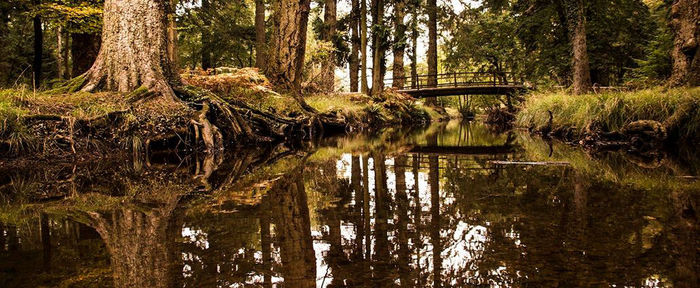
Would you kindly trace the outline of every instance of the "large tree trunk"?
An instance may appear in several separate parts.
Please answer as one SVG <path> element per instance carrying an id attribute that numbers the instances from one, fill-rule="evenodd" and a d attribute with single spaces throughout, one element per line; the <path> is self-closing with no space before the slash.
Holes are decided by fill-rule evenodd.
<path id="1" fill-rule="evenodd" d="M 33 18 L 34 39 L 34 43 L 33 74 L 33 83 L 34 87 L 38 87 L 41 83 L 42 77 L 43 51 L 43 31 L 41 19 L 38 15 Z M 37 7 L 41 4 L 41 0 L 33 0 L 33 4 Z"/>
<path id="2" fill-rule="evenodd" d="M 589 65 L 589 61 L 587 52 L 586 35 L 586 31 L 585 8 L 583 0 L 573 0 L 568 2 L 569 10 L 568 14 L 569 18 L 568 23 L 570 31 L 572 45 L 573 63 L 572 61 L 573 75 L 573 90 L 574 94 L 583 94 L 589 92 L 592 86 Z"/>
<path id="3" fill-rule="evenodd" d="M 373 36 L 372 46 L 373 52 L 372 84 L 372 95 L 379 95 L 382 93 L 384 84 L 383 81 L 385 69 L 385 33 L 383 33 L 382 29 L 374 29 L 372 36 Z M 384 23 L 383 19 L 384 13 L 384 0 L 372 0 L 373 22 L 373 27 L 383 27 Z"/>
<path id="4" fill-rule="evenodd" d="M 350 23 L 351 29 L 351 52 L 349 61 L 350 85 L 350 92 L 358 92 L 359 86 L 359 63 L 360 39 L 360 23 L 359 19 L 360 15 L 360 5 L 358 0 L 352 0 L 351 4 L 352 8 L 351 13 L 351 19 Z"/>
<path id="5" fill-rule="evenodd" d="M 94 63 L 100 50 L 101 38 L 100 34 L 90 33 L 71 33 L 71 45 L 72 67 L 72 75 L 80 75 L 89 70 Z"/>
<path id="6" fill-rule="evenodd" d="M 255 19 L 256 41 L 256 65 L 259 69 L 264 71 L 266 66 L 266 45 L 265 22 L 265 5 L 264 0 L 255 0 Z"/>
<path id="7" fill-rule="evenodd" d="M 324 23 L 323 40 L 332 44 L 333 44 L 334 35 L 336 34 L 336 0 L 325 0 L 324 17 Z M 335 77 L 334 79 L 335 65 L 335 53 L 330 53 L 322 64 L 321 79 L 321 88 L 328 92 L 332 92 L 334 89 L 334 85 Z"/>
<path id="8" fill-rule="evenodd" d="M 274 48 L 269 50 L 270 56 L 266 73 L 271 82 L 283 89 L 287 89 L 297 93 L 301 91 L 302 74 L 305 52 L 307 25 L 310 7 L 310 0 L 277 0 L 274 5 L 274 25 L 275 29 L 273 43 Z"/>
<path id="9" fill-rule="evenodd" d="M 396 0 L 394 10 L 394 42 L 393 52 L 394 56 L 393 67 L 393 77 L 392 86 L 398 88 L 403 88 L 405 83 L 404 60 L 404 55 L 406 44 L 406 26 L 404 22 L 405 10 L 405 2 L 402 0 Z"/>
<path id="10" fill-rule="evenodd" d="M 87 91 L 105 90 L 123 92 L 130 92 L 142 87 L 171 99 L 176 99 L 172 86 L 181 84 L 174 57 L 175 43 L 172 21 L 169 17 L 173 8 L 170 1 L 166 0 L 151 1 L 147 0 L 106 0 L 104 7 L 104 21 L 102 36 L 102 46 L 95 62 L 90 70 L 84 75 L 86 83 L 82 90 Z"/>
<path id="11" fill-rule="evenodd" d="M 437 57 L 437 5 L 436 0 L 428 0 L 427 2 L 429 42 L 427 54 L 428 74 L 429 73 L 427 86 L 436 88 L 437 84 L 438 62 Z M 425 102 L 429 105 L 436 105 L 437 101 L 436 97 L 428 97 Z"/>
<path id="12" fill-rule="evenodd" d="M 360 18 L 361 40 L 361 63 L 360 67 L 361 71 L 361 89 L 362 93 L 368 94 L 369 92 L 368 82 L 367 67 L 367 7 L 366 0 L 361 0 Z"/>
<path id="13" fill-rule="evenodd" d="M 673 59 L 672 74 L 670 78 L 670 86 L 700 86 L 700 0 L 674 0 L 671 7 L 671 17 L 670 26 L 674 36 L 674 43 L 671 55 Z"/>
<path id="14" fill-rule="evenodd" d="M 210 13 L 211 9 L 210 0 L 201 0 L 201 14 L 203 26 L 201 28 L 201 42 L 202 46 L 201 53 L 201 63 L 202 69 L 206 70 L 212 68 L 211 37 L 211 30 L 210 32 L 211 24 Z"/>

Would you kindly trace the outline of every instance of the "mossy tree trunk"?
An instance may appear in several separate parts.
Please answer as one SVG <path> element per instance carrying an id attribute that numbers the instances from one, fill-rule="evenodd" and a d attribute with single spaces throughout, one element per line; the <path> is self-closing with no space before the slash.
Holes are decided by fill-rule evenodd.
<path id="1" fill-rule="evenodd" d="M 671 7 L 671 18 L 670 25 L 674 37 L 671 55 L 673 59 L 672 72 L 670 83 L 671 86 L 700 86 L 700 0 L 674 0 Z"/>
<path id="2" fill-rule="evenodd" d="M 259 69 L 264 70 L 266 66 L 267 57 L 266 56 L 266 43 L 265 20 L 265 4 L 264 0 L 255 0 L 255 19 L 256 41 L 256 65 Z"/>
<path id="3" fill-rule="evenodd" d="M 417 84 L 416 82 L 418 78 L 417 69 L 417 53 L 418 41 L 417 43 L 418 35 L 418 10 L 421 7 L 413 7 L 414 11 L 412 12 L 411 35 L 411 56 L 410 54 L 411 62 L 410 66 L 411 80 L 411 88 L 417 88 Z"/>
<path id="4" fill-rule="evenodd" d="M 372 42 L 373 57 L 372 78 L 372 95 L 378 95 L 382 93 L 384 84 L 385 60 L 385 44 L 386 34 L 382 28 L 384 25 L 384 8 L 385 3 L 384 0 L 372 0 L 373 25 Z"/>
<path id="5" fill-rule="evenodd" d="M 429 42 L 427 54 L 428 74 L 429 73 L 427 86 L 431 87 L 436 87 L 437 85 L 438 61 L 437 57 L 437 5 L 436 0 L 427 0 L 428 24 L 428 34 Z M 436 97 L 428 97 L 425 102 L 429 105 L 436 105 L 437 101 Z"/>
<path id="6" fill-rule="evenodd" d="M 361 92 L 367 94 L 369 93 L 367 69 L 367 5 L 366 0 L 360 0 L 360 26 L 361 36 L 360 40 L 361 42 L 361 63 L 360 67 L 361 71 Z"/>
<path id="7" fill-rule="evenodd" d="M 201 38 L 202 49 L 201 50 L 201 63 L 202 69 L 206 70 L 212 68 L 213 68 L 212 61 L 211 44 L 211 17 L 210 13 L 211 9 L 211 5 L 209 0 L 202 0 L 200 9 L 202 17 Z"/>
<path id="8" fill-rule="evenodd" d="M 330 43 L 334 47 L 333 45 L 336 32 L 336 26 L 337 22 L 336 15 L 337 15 L 336 0 L 326 0 L 324 10 L 324 19 L 323 40 Z M 334 85 L 335 79 L 334 75 L 335 69 L 335 49 L 332 49 L 326 59 L 322 64 L 321 80 L 322 82 L 322 89 L 328 92 L 334 91 Z"/>
<path id="9" fill-rule="evenodd" d="M 40 16 L 37 15 L 33 17 L 34 40 L 33 71 L 33 81 L 34 87 L 40 86 L 42 78 L 43 52 L 43 31 L 42 22 Z M 42 4 L 40 0 L 33 0 L 32 3 L 35 7 L 37 7 Z"/>
<path id="10" fill-rule="evenodd" d="M 349 61 L 350 87 L 350 92 L 359 92 L 359 67 L 360 35 L 360 5 L 358 0 L 352 0 L 351 5 L 352 8 L 351 13 L 351 19 L 350 23 L 351 27 L 351 52 Z"/>
<path id="11" fill-rule="evenodd" d="M 406 44 L 406 26 L 404 22 L 404 19 L 406 7 L 404 0 L 395 0 L 394 11 L 394 41 L 393 52 L 394 56 L 393 65 L 393 78 L 392 85 L 393 87 L 402 88 L 405 82 L 404 61 L 404 55 Z"/>
<path id="12" fill-rule="evenodd" d="M 570 31 L 572 50 L 573 90 L 574 94 L 583 94 L 589 92 L 592 87 L 587 48 L 586 32 L 585 7 L 583 0 L 568 0 L 565 4 L 567 9 L 568 21 L 568 27 Z"/>
<path id="13" fill-rule="evenodd" d="M 102 35 L 102 46 L 95 62 L 91 68 L 83 75 L 84 81 L 83 91 L 92 91 L 103 90 L 123 92 L 131 92 L 143 87 L 172 100 L 176 99 L 172 86 L 181 84 L 174 57 L 175 45 L 172 20 L 173 7 L 170 0 L 106 0 L 104 7 L 104 21 Z"/>
<path id="14" fill-rule="evenodd" d="M 269 61 L 265 73 L 272 83 L 283 89 L 299 92 L 301 88 L 303 67 L 305 54 L 306 36 L 310 6 L 310 0 L 279 0 L 274 2 L 274 34 L 272 44 L 273 48 L 269 50 Z"/>

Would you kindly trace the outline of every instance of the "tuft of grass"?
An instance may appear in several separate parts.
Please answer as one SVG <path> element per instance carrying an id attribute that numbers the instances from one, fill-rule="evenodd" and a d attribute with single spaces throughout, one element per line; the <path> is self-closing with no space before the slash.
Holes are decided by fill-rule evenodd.
<path id="1" fill-rule="evenodd" d="M 346 113 L 344 114 L 350 114 L 359 112 L 367 106 L 366 102 L 355 101 L 353 98 L 353 94 L 315 94 L 304 98 L 307 104 L 316 109 L 321 113 L 333 111 L 341 111 Z"/>
<path id="2" fill-rule="evenodd" d="M 684 117 L 678 128 L 679 137 L 695 137 L 700 134 L 700 109 L 685 109 L 684 107 L 698 107 L 700 103 L 700 87 L 694 88 L 679 88 L 671 89 L 657 88 L 628 92 L 606 92 L 597 94 L 571 95 L 563 91 L 531 95 L 526 101 L 523 108 L 518 115 L 516 122 L 519 126 L 538 129 L 546 126 L 549 119 L 548 111 L 552 112 L 553 116 L 552 127 L 571 127 L 581 131 L 591 123 L 595 123 L 610 131 L 618 131 L 628 124 L 638 120 L 654 120 L 662 123 L 672 117 Z M 688 115 L 673 115 L 677 112 Z"/>

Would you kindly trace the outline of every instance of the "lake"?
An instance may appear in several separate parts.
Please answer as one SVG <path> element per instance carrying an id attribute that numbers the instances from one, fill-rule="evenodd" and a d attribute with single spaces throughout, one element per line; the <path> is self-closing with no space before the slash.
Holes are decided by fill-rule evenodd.
<path id="1" fill-rule="evenodd" d="M 82 163 L 19 164 L 0 168 L 0 287 L 475 287 L 698 287 L 699 256 L 697 206 L 700 190 L 697 178 L 700 162 L 694 146 L 646 158 L 618 152 L 587 152 L 579 148 L 530 136 L 527 131 L 495 132 L 477 122 L 449 122 L 418 129 L 388 129 L 382 133 L 325 138 L 293 148 L 274 146 L 228 152 L 222 155 L 200 155 L 181 152 L 137 153 Z"/>

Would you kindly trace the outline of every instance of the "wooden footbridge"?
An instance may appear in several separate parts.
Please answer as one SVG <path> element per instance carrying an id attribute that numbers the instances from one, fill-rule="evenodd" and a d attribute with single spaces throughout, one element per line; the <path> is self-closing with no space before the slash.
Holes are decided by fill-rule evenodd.
<path id="1" fill-rule="evenodd" d="M 418 98 L 445 96 L 470 95 L 504 95 L 508 96 L 527 91 L 527 89 L 522 80 L 516 74 L 508 72 L 451 72 L 440 74 L 414 75 L 406 77 L 387 79 L 386 85 L 396 87 L 395 83 L 398 84 L 398 91 L 412 96 Z"/>

